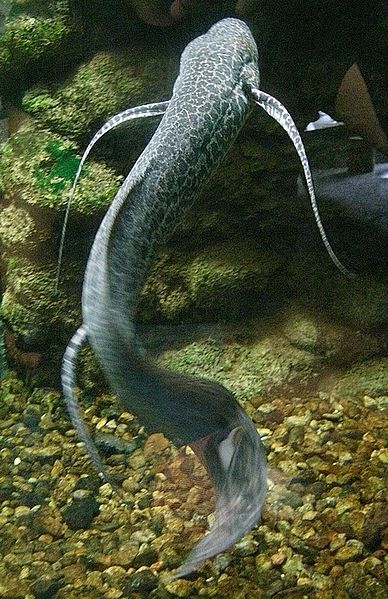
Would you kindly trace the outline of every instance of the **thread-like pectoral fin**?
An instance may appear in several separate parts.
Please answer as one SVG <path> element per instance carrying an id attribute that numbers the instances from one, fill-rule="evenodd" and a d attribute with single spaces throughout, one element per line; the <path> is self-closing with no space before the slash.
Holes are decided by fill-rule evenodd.
<path id="1" fill-rule="evenodd" d="M 243 410 L 238 425 L 231 431 L 226 439 L 213 443 L 209 442 L 201 456 L 217 493 L 217 499 L 214 523 L 207 534 L 197 543 L 182 566 L 178 568 L 172 578 L 177 578 L 185 576 L 197 568 L 201 562 L 227 549 L 236 542 L 258 522 L 261 514 L 267 491 L 267 472 L 265 451 L 260 438 L 254 426 Z"/>
<path id="2" fill-rule="evenodd" d="M 291 140 L 298 154 L 303 170 L 314 215 L 319 232 L 325 247 L 333 262 L 340 271 L 348 277 L 354 278 L 356 275 L 345 267 L 337 257 L 329 242 L 321 220 L 317 204 L 311 172 L 304 145 L 298 130 L 290 114 L 284 106 L 274 97 L 258 89 L 252 88 L 251 93 L 254 101 L 268 113 L 273 118 L 278 122 L 287 133 Z"/>
<path id="3" fill-rule="evenodd" d="M 87 332 L 85 326 L 80 326 L 70 341 L 65 351 L 62 366 L 61 376 L 63 392 L 67 407 L 72 423 L 85 447 L 86 450 L 93 463 L 104 479 L 110 482 L 109 476 L 106 471 L 102 463 L 96 447 L 90 437 L 82 417 L 77 400 L 74 393 L 76 364 L 79 351 L 87 337 Z"/>
<path id="4" fill-rule="evenodd" d="M 170 101 L 165 102 L 153 103 L 128 109 L 114 116 L 110 119 L 98 130 L 89 143 L 83 155 L 79 164 L 69 196 L 66 208 L 62 230 L 58 258 L 55 285 L 56 290 L 58 289 L 63 253 L 65 234 L 71 206 L 76 186 L 84 164 L 93 147 L 100 138 L 108 132 L 120 125 L 131 120 L 144 117 L 157 116 L 164 114 Z"/>

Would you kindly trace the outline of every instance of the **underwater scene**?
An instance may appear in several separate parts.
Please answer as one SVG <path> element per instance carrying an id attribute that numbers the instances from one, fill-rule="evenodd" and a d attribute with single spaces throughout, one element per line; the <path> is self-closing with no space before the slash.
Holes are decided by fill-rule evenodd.
<path id="1" fill-rule="evenodd" d="M 388 14 L 384 0 L 368 3 L 251 0 L 0 0 L 0 599 L 385 599 L 388 595 L 387 419 L 388 407 Z"/>

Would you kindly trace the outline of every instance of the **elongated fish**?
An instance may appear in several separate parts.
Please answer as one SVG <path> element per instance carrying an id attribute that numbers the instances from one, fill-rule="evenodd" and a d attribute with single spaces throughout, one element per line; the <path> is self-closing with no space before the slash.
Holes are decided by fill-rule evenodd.
<path id="1" fill-rule="evenodd" d="M 63 389 L 73 423 L 100 473 L 108 477 L 81 418 L 73 392 L 77 352 L 87 337 L 122 408 L 134 413 L 149 432 L 162 432 L 177 445 L 190 445 L 206 467 L 217 495 L 215 520 L 208 534 L 198 542 L 183 565 L 175 572 L 175 577 L 184 576 L 196 568 L 200 562 L 228 548 L 255 525 L 259 519 L 267 491 L 265 451 L 253 423 L 231 393 L 221 385 L 209 380 L 193 378 L 157 367 L 147 358 L 137 341 L 133 319 L 141 287 L 157 250 L 201 190 L 234 141 L 253 105 L 257 103 L 281 124 L 289 134 L 302 162 L 315 215 L 322 238 L 333 260 L 342 271 L 347 272 L 335 256 L 327 240 L 318 214 L 310 171 L 301 138 L 288 112 L 276 99 L 261 91 L 256 44 L 247 25 L 236 19 L 225 19 L 212 26 L 208 32 L 190 42 L 182 54 L 179 74 L 168 102 L 131 109 L 111 119 L 94 137 L 83 156 L 77 176 L 95 141 L 115 125 L 138 116 L 164 114 L 157 130 L 118 191 L 98 230 L 88 260 L 82 294 L 83 323 L 70 342 L 64 356 L 62 372 Z"/>

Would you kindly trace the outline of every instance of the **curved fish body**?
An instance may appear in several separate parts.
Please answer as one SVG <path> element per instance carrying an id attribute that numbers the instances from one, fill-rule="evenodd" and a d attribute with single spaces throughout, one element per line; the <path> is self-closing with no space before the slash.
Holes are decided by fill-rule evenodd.
<path id="1" fill-rule="evenodd" d="M 225 417 L 218 408 L 213 420 L 206 389 L 207 382 L 190 381 L 190 392 L 198 387 L 195 405 L 202 405 L 197 414 L 193 414 L 193 399 L 179 375 L 156 368 L 139 353 L 134 335 L 133 316 L 140 290 L 157 247 L 164 241 L 203 186 L 211 173 L 230 147 L 245 120 L 249 104 L 240 71 L 250 62 L 257 63 L 256 46 L 246 25 L 235 20 L 216 25 L 206 34 L 192 41 L 183 53 L 180 70 L 169 105 L 153 137 L 120 188 L 97 233 L 88 261 L 83 289 L 82 308 L 88 339 L 95 351 L 109 381 L 125 408 L 134 412 L 150 431 L 161 431 L 178 444 L 188 443 L 208 435 L 227 421 L 231 408 L 227 401 Z"/>
<path id="2" fill-rule="evenodd" d="M 197 544 L 175 576 L 182 576 L 192 571 L 201 561 L 226 549 L 254 526 L 259 519 L 267 490 L 265 452 L 254 425 L 230 392 L 217 382 L 184 376 L 158 367 L 147 358 L 136 339 L 134 317 L 140 290 L 156 252 L 198 194 L 237 136 L 254 102 L 260 105 L 287 130 L 301 158 L 317 221 L 320 226 L 308 164 L 301 139 L 290 116 L 280 103 L 260 90 L 257 48 L 248 26 L 237 19 L 225 19 L 212 26 L 208 32 L 189 43 L 182 55 L 179 75 L 169 102 L 131 110 L 122 119 L 115 117 L 96 134 L 83 157 L 81 167 L 95 140 L 117 123 L 134 117 L 144 108 L 151 114 L 165 113 L 154 135 L 118 191 L 96 235 L 89 257 L 84 281 L 82 299 L 83 324 L 71 340 L 65 354 L 62 373 L 63 389 L 73 422 L 99 472 L 107 475 L 80 416 L 73 392 L 76 355 L 82 342 L 87 338 L 123 408 L 135 414 L 148 432 L 162 432 L 177 445 L 189 444 L 204 463 L 217 493 L 215 521 L 208 534 Z M 324 245 L 331 251 L 323 232 Z"/>

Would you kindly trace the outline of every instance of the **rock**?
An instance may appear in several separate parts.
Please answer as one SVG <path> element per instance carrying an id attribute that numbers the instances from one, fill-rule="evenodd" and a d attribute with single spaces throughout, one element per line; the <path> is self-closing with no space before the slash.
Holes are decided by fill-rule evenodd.
<path id="1" fill-rule="evenodd" d="M 129 582 L 125 586 L 125 593 L 130 596 L 131 592 L 138 592 L 143 593 L 150 592 L 158 586 L 158 579 L 157 575 L 147 568 L 138 571 L 134 574 L 129 577 Z"/>
<path id="2" fill-rule="evenodd" d="M 97 124 L 103 122 L 125 107 L 138 105 L 151 101 L 151 97 L 168 95 L 176 65 L 166 55 L 151 43 L 140 47 L 129 38 L 128 49 L 98 52 L 89 60 L 78 66 L 74 73 L 66 79 L 62 85 L 41 83 L 25 93 L 22 101 L 23 109 L 50 129 L 60 134 L 73 139 L 84 139 Z M 150 125 L 144 122 L 131 128 L 137 132 L 140 143 L 144 143 L 145 132 L 149 135 Z M 163 69 L 163 77 L 158 76 L 157 71 Z M 79 110 L 86 103 L 89 110 Z M 95 85 L 95 80 L 99 81 L 98 90 Z"/>
<path id="3" fill-rule="evenodd" d="M 375 599 L 386 599 L 387 593 L 387 589 L 383 582 L 376 579 L 370 576 L 361 576 L 356 578 L 346 585 L 346 589 L 349 593 L 352 598 L 357 599 L 364 599 L 368 597 Z"/>
<path id="4" fill-rule="evenodd" d="M 43 576 L 45 577 L 38 578 L 38 579 L 30 585 L 29 590 L 37 599 L 51 599 L 51 597 L 54 597 L 60 587 L 63 586 L 63 580 L 60 578 L 52 578 Z"/>
<path id="5" fill-rule="evenodd" d="M 166 584 L 166 589 L 173 597 L 177 597 L 181 598 L 190 597 L 192 590 L 192 586 L 190 582 L 186 580 L 182 579 L 177 580 L 173 581 Z"/>
<path id="6" fill-rule="evenodd" d="M 244 557 L 255 554 L 257 550 L 258 543 L 252 539 L 247 537 L 236 543 L 234 547 L 234 551 L 239 557 Z"/>
<path id="7" fill-rule="evenodd" d="M 31 80 L 31 72 L 39 73 L 47 60 L 54 60 L 57 53 L 67 57 L 68 62 L 77 47 L 76 40 L 81 34 L 79 20 L 73 19 L 69 4 L 67 1 L 59 3 L 50 2 L 41 7 L 38 11 L 34 10 L 33 3 L 25 3 L 21 12 L 12 10 L 2 34 L 2 51 L 0 55 L 0 86 L 2 90 L 13 89 L 21 83 Z"/>
<path id="8" fill-rule="evenodd" d="M 347 540 L 346 544 L 337 551 L 335 557 L 336 562 L 340 564 L 344 564 L 354 560 L 362 555 L 364 548 L 363 543 L 354 539 L 352 539 L 348 541 Z"/>
<path id="9" fill-rule="evenodd" d="M 150 457 L 154 457 L 154 456 L 159 454 L 164 451 L 170 446 L 170 442 L 163 436 L 165 435 L 155 433 L 155 434 L 150 435 L 147 439 L 143 448 L 143 453 L 146 460 Z"/>
<path id="10" fill-rule="evenodd" d="M 3 297 L 2 309 L 7 322 L 11 324 L 14 332 L 24 338 L 34 335 L 39 335 L 72 313 L 75 317 L 75 299 L 66 294 L 56 293 L 53 286 L 53 273 L 54 263 L 48 265 L 47 260 L 39 257 L 39 247 L 44 255 L 51 251 L 53 261 L 56 252 L 52 246 L 52 226 L 55 219 L 55 213 L 66 205 L 68 194 L 78 163 L 74 144 L 39 127 L 33 123 L 29 123 L 12 135 L 3 149 L 0 161 L 0 168 L 6 200 L 0 212 L 0 235 L 7 260 L 6 291 Z M 91 163 L 74 199 L 74 210 L 84 213 L 92 213 L 108 203 L 117 188 L 118 179 L 112 171 L 100 165 Z M 30 224 L 22 226 L 23 240 L 14 236 L 18 230 L 20 213 L 12 209 L 14 201 L 22 207 L 24 216 Z M 90 189 L 98 186 L 99 194 L 90 201 Z"/>
<path id="11" fill-rule="evenodd" d="M 99 507 L 97 501 L 92 497 L 88 496 L 84 496 L 81 498 L 75 499 L 61 510 L 63 520 L 72 530 L 85 529 L 89 527 L 93 519 L 99 512 Z"/>
<path id="12" fill-rule="evenodd" d="M 36 510 L 31 520 L 31 528 L 37 535 L 48 534 L 55 538 L 61 537 L 63 533 L 62 522 L 57 511 L 51 509 L 46 506 L 43 506 L 38 508 L 34 508 L 30 511 Z"/>
<path id="13" fill-rule="evenodd" d="M 282 571 L 286 574 L 293 575 L 305 572 L 305 566 L 303 563 L 303 556 L 296 554 L 292 554 L 282 566 Z"/>
<path id="14" fill-rule="evenodd" d="M 354 365 L 350 369 L 337 379 L 332 392 L 338 397 L 352 398 L 357 397 L 363 397 L 367 392 L 369 396 L 379 396 L 388 394 L 388 358 L 376 359 Z"/>
<path id="15" fill-rule="evenodd" d="M 284 553 L 280 551 L 271 556 L 271 561 L 272 565 L 276 567 L 281 566 L 284 564 L 287 559 L 287 555 Z"/>
<path id="16" fill-rule="evenodd" d="M 133 567 L 138 568 L 142 566 L 150 566 L 158 560 L 158 552 L 154 548 L 147 546 L 143 546 L 145 547 L 141 547 L 139 551 L 133 560 Z"/>
<path id="17" fill-rule="evenodd" d="M 102 455 L 122 454 L 129 455 L 134 452 L 137 448 L 138 444 L 134 441 L 126 441 L 117 437 L 114 435 L 109 433 L 105 433 L 97 430 L 94 437 L 94 441 L 96 445 Z"/>

